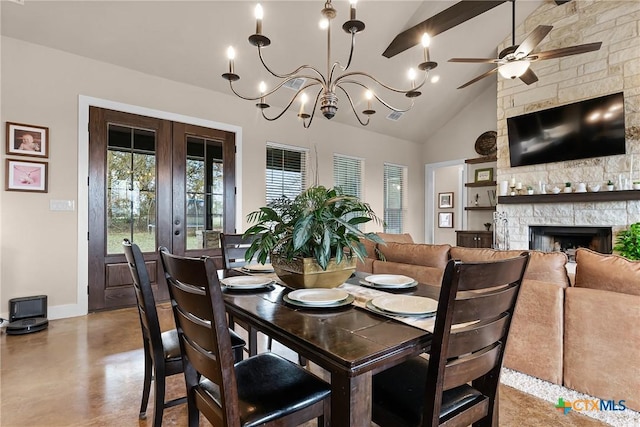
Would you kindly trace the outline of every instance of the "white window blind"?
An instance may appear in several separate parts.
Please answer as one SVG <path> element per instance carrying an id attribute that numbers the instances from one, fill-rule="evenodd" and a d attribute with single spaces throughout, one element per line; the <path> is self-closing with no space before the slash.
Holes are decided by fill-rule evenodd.
<path id="1" fill-rule="evenodd" d="M 384 231 L 388 233 L 403 233 L 407 203 L 407 193 L 406 189 L 407 175 L 407 167 L 389 164 L 384 164 L 384 218 L 385 224 Z"/>
<path id="2" fill-rule="evenodd" d="M 291 147 L 267 143 L 266 158 L 266 202 L 268 204 L 275 199 L 285 196 L 289 198 L 293 198 L 306 188 L 307 174 L 307 159 L 308 155 L 307 150 Z"/>
<path id="3" fill-rule="evenodd" d="M 362 159 L 336 154 L 335 153 L 333 158 L 334 178 L 334 185 L 337 187 L 341 187 L 346 194 L 355 197 L 362 198 L 362 187 L 363 161 Z"/>

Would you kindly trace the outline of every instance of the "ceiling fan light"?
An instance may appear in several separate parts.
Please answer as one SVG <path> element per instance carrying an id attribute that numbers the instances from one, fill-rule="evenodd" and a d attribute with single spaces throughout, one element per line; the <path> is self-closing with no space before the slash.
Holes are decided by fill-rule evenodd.
<path id="1" fill-rule="evenodd" d="M 514 79 L 519 77 L 523 75 L 529 68 L 531 62 L 524 60 L 519 60 L 517 61 L 507 62 L 506 64 L 499 66 L 498 70 L 501 76 L 507 79 Z"/>

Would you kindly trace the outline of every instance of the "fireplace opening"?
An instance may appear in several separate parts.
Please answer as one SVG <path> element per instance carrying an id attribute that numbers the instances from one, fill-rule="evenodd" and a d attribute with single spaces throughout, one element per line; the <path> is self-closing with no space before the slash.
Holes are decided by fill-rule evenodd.
<path id="1" fill-rule="evenodd" d="M 546 252 L 559 251 L 566 253 L 570 262 L 575 262 L 575 252 L 577 248 L 587 248 L 602 253 L 612 253 L 612 231 L 611 227 L 592 227 L 570 226 L 529 226 L 529 248 L 533 250 L 538 250 Z"/>

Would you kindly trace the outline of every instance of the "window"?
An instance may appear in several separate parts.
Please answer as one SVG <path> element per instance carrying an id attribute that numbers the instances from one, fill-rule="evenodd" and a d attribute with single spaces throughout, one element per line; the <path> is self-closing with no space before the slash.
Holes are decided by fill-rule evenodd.
<path id="1" fill-rule="evenodd" d="M 359 198 L 362 198 L 362 180 L 363 160 L 355 157 L 349 157 L 342 155 L 334 154 L 333 160 L 334 176 L 334 185 L 337 187 L 341 187 L 346 194 Z"/>
<path id="2" fill-rule="evenodd" d="M 403 166 L 388 164 L 384 164 L 384 218 L 385 224 L 384 231 L 388 233 L 403 233 L 407 201 L 406 203 L 407 192 L 406 190 L 407 174 L 407 168 Z"/>
<path id="3" fill-rule="evenodd" d="M 307 150 L 293 147 L 267 143 L 266 162 L 266 200 L 267 204 L 276 199 L 286 195 L 289 198 L 293 198 L 306 188 L 307 172 L 306 166 L 308 154 Z"/>

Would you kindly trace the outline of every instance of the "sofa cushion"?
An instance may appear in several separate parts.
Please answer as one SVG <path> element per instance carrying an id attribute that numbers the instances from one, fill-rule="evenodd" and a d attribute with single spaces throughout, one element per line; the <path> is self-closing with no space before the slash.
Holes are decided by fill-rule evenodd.
<path id="1" fill-rule="evenodd" d="M 388 233 L 384 233 L 378 232 L 377 235 L 382 238 L 385 242 L 402 243 L 414 243 L 412 236 L 408 233 L 398 234 Z"/>
<path id="2" fill-rule="evenodd" d="M 519 295 L 513 319 L 505 352 L 504 365 L 508 368 L 516 370 L 556 384 L 562 384 L 563 366 L 562 354 L 563 350 L 563 319 L 564 287 L 529 279 L 524 279 Z"/>
<path id="3" fill-rule="evenodd" d="M 551 283 L 564 288 L 569 285 L 569 280 L 565 266 L 568 260 L 566 254 L 559 252 L 545 252 L 529 250 L 530 256 L 529 263 L 524 278 L 527 279 Z M 520 250 L 509 250 L 505 251 L 483 248 L 452 247 L 450 252 L 451 258 L 460 260 L 464 262 L 473 262 L 486 261 L 516 257 L 524 251 Z"/>
<path id="4" fill-rule="evenodd" d="M 449 251 L 452 247 L 447 244 L 442 245 L 426 244 L 400 243 L 394 243 L 392 242 L 385 245 L 378 245 L 378 249 L 384 257 L 386 261 L 391 262 L 438 268 L 444 270 L 449 258 Z"/>
<path id="5" fill-rule="evenodd" d="M 373 261 L 373 274 L 398 274 L 410 277 L 421 283 L 440 287 L 444 270 L 440 268 L 409 264 L 396 262 L 384 261 Z"/>
<path id="6" fill-rule="evenodd" d="M 567 387 L 607 400 L 626 400 L 626 406 L 636 411 L 640 411 L 640 374 L 640 327 L 640 296 L 590 289 L 573 287 L 566 289 L 565 298 L 564 369 L 564 382 Z"/>
<path id="7" fill-rule="evenodd" d="M 597 289 L 632 295 L 640 296 L 640 261 L 631 261 L 621 256 L 609 254 L 603 254 L 583 248 L 576 249 L 576 269 L 575 286 L 585 288 Z"/>

